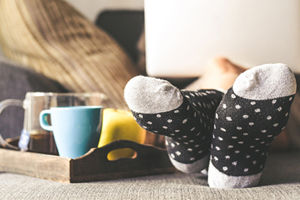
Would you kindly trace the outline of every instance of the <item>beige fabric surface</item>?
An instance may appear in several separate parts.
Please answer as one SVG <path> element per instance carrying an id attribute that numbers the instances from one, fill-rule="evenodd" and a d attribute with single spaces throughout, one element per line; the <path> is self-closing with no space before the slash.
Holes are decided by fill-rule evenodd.
<path id="1" fill-rule="evenodd" d="M 155 200 L 164 199 L 184 200 L 219 199 L 237 200 L 244 199 L 258 199 L 263 200 L 267 199 L 298 200 L 300 197 L 300 151 L 292 152 L 274 153 L 269 156 L 258 187 L 239 189 L 212 189 L 208 187 L 206 178 L 199 175 L 189 175 L 180 173 L 174 174 L 150 176 L 118 180 L 84 183 L 66 184 L 14 174 L 4 173 L 0 173 L 0 195 L 1 199 L 29 199 L 33 200 L 38 199 L 96 199 L 106 200 L 115 199 L 134 200 L 139 199 L 144 200 L 151 199 Z"/>
<path id="2" fill-rule="evenodd" d="M 59 82 L 70 90 L 77 92 L 99 91 L 104 93 L 108 96 L 109 100 L 105 106 L 110 107 L 128 109 L 123 97 L 123 90 L 125 85 L 130 78 L 138 74 L 138 72 L 127 55 L 109 35 L 95 26 L 65 1 L 61 0 L 0 0 L 0 42 L 4 53 L 7 57 L 32 68 L 36 71 L 41 73 Z"/>

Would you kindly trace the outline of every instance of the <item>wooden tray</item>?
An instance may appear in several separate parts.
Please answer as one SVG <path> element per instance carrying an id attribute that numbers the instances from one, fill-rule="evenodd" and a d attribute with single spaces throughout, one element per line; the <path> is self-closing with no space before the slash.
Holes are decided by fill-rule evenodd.
<path id="1" fill-rule="evenodd" d="M 0 148 L 0 171 L 16 173 L 49 180 L 68 183 L 97 181 L 141 176 L 168 173 L 174 173 L 176 170 L 172 165 L 165 149 L 160 148 L 150 145 L 142 145 L 129 141 L 121 140 L 109 144 L 100 148 L 94 148 L 84 155 L 78 158 L 74 159 L 51 155 L 36 153 L 11 150 Z M 113 161 L 109 161 L 107 158 L 107 154 L 113 150 L 122 148 L 131 148 L 136 151 L 137 155 L 133 158 L 123 158 Z"/>

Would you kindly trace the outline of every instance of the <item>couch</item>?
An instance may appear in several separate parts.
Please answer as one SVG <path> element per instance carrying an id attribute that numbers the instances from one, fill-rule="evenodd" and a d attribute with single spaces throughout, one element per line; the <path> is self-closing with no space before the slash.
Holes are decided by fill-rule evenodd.
<path id="1" fill-rule="evenodd" d="M 1 199 L 238 199 L 300 199 L 300 152 L 298 148 L 294 148 L 279 152 L 271 152 L 267 160 L 266 166 L 259 184 L 257 187 L 242 189 L 213 189 L 208 187 L 207 179 L 204 175 L 198 174 L 185 174 L 178 172 L 171 174 L 164 174 L 115 180 L 84 183 L 76 183 L 68 184 L 51 181 L 15 174 L 0 172 L 0 195 Z M 6 58 L 0 60 L 0 100 L 11 98 L 24 99 L 26 91 L 63 92 L 67 92 L 72 91 L 63 84 L 40 73 L 33 69 L 29 69 L 23 65 Z M 106 11 L 99 14 L 96 23 L 97 26 L 108 33 L 124 50 L 135 64 L 139 63 L 141 66 L 140 53 L 136 47 L 139 38 L 143 31 L 143 11 Z M 11 107 L 3 111 L 0 117 L 1 122 L 0 127 L 0 133 L 6 138 L 19 136 L 20 132 L 22 128 L 23 112 L 22 108 L 15 108 Z M 180 82 L 173 82 L 183 88 L 185 83 Z M 293 109 L 297 109 L 296 104 Z M 143 69 L 139 72 L 144 73 Z"/>
<path id="2" fill-rule="evenodd" d="M 196 174 L 184 174 L 180 173 L 149 176 L 116 180 L 101 181 L 97 182 L 65 184 L 16 174 L 4 173 L 0 173 L 0 193 L 1 199 L 122 199 L 126 200 L 147 199 L 169 199 L 180 200 L 193 199 L 197 200 L 204 199 L 261 199 L 259 200 L 271 199 L 298 200 L 300 188 L 300 151 L 296 152 L 286 152 L 270 154 L 268 158 L 264 172 L 257 187 L 242 189 L 213 189 L 208 187 L 206 177 Z"/>

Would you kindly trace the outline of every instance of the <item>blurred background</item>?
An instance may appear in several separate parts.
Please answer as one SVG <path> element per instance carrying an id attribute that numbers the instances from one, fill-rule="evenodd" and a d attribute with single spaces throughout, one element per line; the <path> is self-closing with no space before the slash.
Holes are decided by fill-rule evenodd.
<path id="1" fill-rule="evenodd" d="M 84 14 L 86 15 L 86 17 L 92 21 L 95 21 L 98 14 L 103 11 L 106 10 L 124 10 L 124 9 L 128 10 L 132 9 L 133 10 L 143 10 L 144 8 L 144 0 L 84 0 L 86 1 L 78 0 L 65 0 L 68 2 L 72 4 L 80 11 Z"/>
<path id="2" fill-rule="evenodd" d="M 144 8 L 144 0 L 84 0 L 86 1 L 78 0 L 65 0 L 70 3 L 75 7 L 89 19 L 90 21 L 95 22 L 96 19 L 99 14 L 105 10 L 138 10 L 142 11 Z M 3 54 L 2 51 L 0 46 L 0 57 L 4 55 Z"/>

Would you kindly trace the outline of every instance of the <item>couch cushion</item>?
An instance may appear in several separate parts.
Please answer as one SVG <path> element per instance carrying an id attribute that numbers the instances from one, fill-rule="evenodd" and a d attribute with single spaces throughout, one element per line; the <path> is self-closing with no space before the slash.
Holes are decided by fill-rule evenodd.
<path id="1" fill-rule="evenodd" d="M 127 55 L 113 39 L 107 34 L 94 25 L 75 9 L 66 2 L 62 0 L 1 0 L 0 5 L 0 41 L 5 55 L 10 58 L 31 67 L 32 69 L 58 81 L 68 89 L 77 92 L 99 91 L 106 94 L 110 100 L 104 106 L 109 107 L 129 109 L 128 108 L 123 98 L 123 90 L 125 85 L 129 79 L 138 74 L 138 72 Z"/>
<path id="2" fill-rule="evenodd" d="M 86 183 L 66 184 L 13 174 L 4 173 L 0 174 L 0 195 L 2 199 L 127 199 L 144 199 L 142 200 L 151 199 L 155 200 L 160 199 L 193 199 L 197 200 L 204 199 L 281 199 L 298 200 L 300 192 L 300 152 L 284 152 L 269 155 L 259 186 L 251 188 L 237 189 L 213 189 L 208 187 L 206 178 L 201 176 L 192 174 L 190 175 L 181 173 L 165 175 L 150 176 L 135 178 L 116 180 Z"/>

